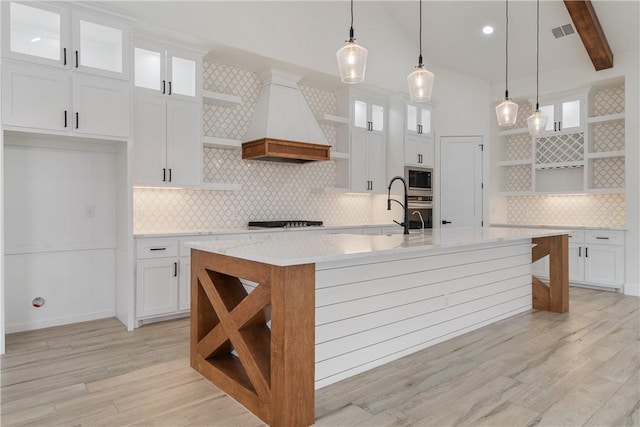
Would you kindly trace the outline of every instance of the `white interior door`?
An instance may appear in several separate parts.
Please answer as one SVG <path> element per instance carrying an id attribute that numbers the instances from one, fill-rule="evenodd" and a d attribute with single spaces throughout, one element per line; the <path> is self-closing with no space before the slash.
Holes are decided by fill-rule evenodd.
<path id="1" fill-rule="evenodd" d="M 482 185 L 482 138 L 478 136 L 464 137 L 440 137 L 440 202 L 441 222 L 443 226 L 483 226 Z"/>

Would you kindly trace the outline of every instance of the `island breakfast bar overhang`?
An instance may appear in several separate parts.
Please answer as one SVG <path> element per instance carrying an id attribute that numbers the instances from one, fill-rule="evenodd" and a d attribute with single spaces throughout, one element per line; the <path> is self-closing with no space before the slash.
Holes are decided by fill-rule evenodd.
<path id="1" fill-rule="evenodd" d="M 568 237 L 563 231 L 534 229 L 482 228 L 478 229 L 437 229 L 426 235 L 329 235 L 263 236 L 252 240 L 196 242 L 192 243 L 191 306 L 191 366 L 268 424 L 274 426 L 308 426 L 314 423 L 316 389 L 497 321 L 534 308 L 562 313 L 568 311 Z M 550 283 L 546 284 L 531 275 L 531 262 L 550 255 Z"/>

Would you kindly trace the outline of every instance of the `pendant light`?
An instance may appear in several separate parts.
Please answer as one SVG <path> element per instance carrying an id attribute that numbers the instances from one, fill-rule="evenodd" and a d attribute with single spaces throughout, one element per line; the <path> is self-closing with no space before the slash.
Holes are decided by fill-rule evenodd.
<path id="1" fill-rule="evenodd" d="M 352 84 L 359 83 L 364 80 L 367 58 L 368 51 L 363 47 L 355 43 L 353 24 L 353 0 L 351 0 L 351 24 L 349 32 L 349 39 L 344 46 L 337 51 L 336 55 L 341 79 L 343 83 Z"/>
<path id="2" fill-rule="evenodd" d="M 508 90 L 508 55 L 509 17 L 508 0 L 506 0 L 506 25 L 505 62 L 505 96 L 503 102 L 498 105 L 495 109 L 499 126 L 510 126 L 515 124 L 517 117 L 518 105 L 510 100 Z"/>
<path id="3" fill-rule="evenodd" d="M 546 129 L 547 117 L 541 113 L 539 106 L 539 17 L 540 5 L 539 0 L 537 0 L 537 34 L 536 57 L 536 107 L 534 113 L 527 118 L 527 122 L 530 135 L 540 134 Z"/>
<path id="4" fill-rule="evenodd" d="M 407 78 L 408 87 L 411 101 L 418 102 L 425 102 L 430 100 L 434 81 L 434 74 L 424 68 L 422 54 L 422 0 L 420 0 L 420 15 L 419 38 L 419 46 L 420 50 L 418 64 L 415 68 L 416 68 Z"/>

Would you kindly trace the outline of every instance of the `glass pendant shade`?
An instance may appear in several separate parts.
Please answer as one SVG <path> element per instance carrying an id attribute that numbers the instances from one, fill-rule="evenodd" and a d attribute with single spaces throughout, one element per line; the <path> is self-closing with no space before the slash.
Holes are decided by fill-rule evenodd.
<path id="1" fill-rule="evenodd" d="M 350 84 L 360 83 L 364 80 L 368 51 L 363 47 L 357 44 L 353 41 L 347 41 L 346 45 L 339 49 L 336 54 L 342 82 Z"/>
<path id="2" fill-rule="evenodd" d="M 503 102 L 498 105 L 495 109 L 499 126 L 511 126 L 515 124 L 517 117 L 518 105 L 506 97 Z"/>
<path id="3" fill-rule="evenodd" d="M 434 81 L 434 74 L 426 69 L 420 64 L 407 78 L 409 93 L 411 101 L 416 102 L 425 102 L 430 100 Z"/>
<path id="4" fill-rule="evenodd" d="M 531 135 L 536 135 L 541 133 L 545 130 L 547 121 L 547 116 L 543 115 L 539 109 L 535 109 L 537 110 L 530 116 L 527 119 L 528 128 Z"/>

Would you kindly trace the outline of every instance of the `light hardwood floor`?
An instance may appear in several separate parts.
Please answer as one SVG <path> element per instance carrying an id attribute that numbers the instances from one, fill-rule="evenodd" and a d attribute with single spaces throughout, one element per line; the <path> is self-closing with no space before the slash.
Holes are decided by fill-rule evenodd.
<path id="1" fill-rule="evenodd" d="M 570 312 L 563 315 L 537 311 L 518 315 L 317 391 L 316 396 L 317 426 L 427 426 L 466 425 L 507 426 L 640 426 L 640 298 L 571 287 Z M 176 425 L 261 426 L 261 422 L 189 367 L 189 334 L 188 319 L 156 323 L 128 332 L 115 318 L 7 335 L 7 354 L 1 358 L 1 425 L 72 426 Z"/>

